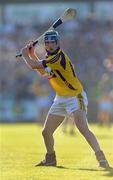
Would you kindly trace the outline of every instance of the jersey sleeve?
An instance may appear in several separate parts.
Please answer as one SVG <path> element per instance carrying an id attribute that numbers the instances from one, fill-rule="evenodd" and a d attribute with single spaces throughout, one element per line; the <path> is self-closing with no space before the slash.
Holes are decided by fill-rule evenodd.
<path id="1" fill-rule="evenodd" d="M 40 74 L 40 75 L 45 76 L 46 74 L 45 68 L 41 68 L 39 69 L 39 68 L 35 70 Z M 39 64 L 43 66 L 42 63 L 42 59 L 41 61 L 40 59 Z"/>

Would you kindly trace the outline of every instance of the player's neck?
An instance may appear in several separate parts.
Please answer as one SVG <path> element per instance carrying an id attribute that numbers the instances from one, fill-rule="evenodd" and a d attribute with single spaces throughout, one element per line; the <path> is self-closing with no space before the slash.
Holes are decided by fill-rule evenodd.
<path id="1" fill-rule="evenodd" d="M 48 56 L 49 56 L 57 54 L 60 49 L 60 47 L 58 47 L 54 52 L 50 52 L 47 50 L 46 49 L 47 55 Z"/>

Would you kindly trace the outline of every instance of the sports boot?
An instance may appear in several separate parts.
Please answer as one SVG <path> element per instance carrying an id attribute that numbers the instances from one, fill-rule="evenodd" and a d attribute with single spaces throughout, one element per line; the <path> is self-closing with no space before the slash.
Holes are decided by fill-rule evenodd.
<path id="1" fill-rule="evenodd" d="M 101 151 L 98 151 L 95 153 L 97 161 L 99 162 L 99 166 L 103 168 L 107 168 L 110 167 L 108 161 L 107 161 L 105 156 L 103 152 L 104 151 L 99 150 Z"/>
<path id="2" fill-rule="evenodd" d="M 39 163 L 34 166 L 56 166 L 57 162 L 56 161 L 56 157 L 55 152 L 51 154 L 46 153 L 45 159 Z"/>

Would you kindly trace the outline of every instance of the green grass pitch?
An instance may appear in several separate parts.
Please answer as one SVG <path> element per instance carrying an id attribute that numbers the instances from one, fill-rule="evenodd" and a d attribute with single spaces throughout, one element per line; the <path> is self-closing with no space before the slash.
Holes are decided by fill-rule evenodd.
<path id="1" fill-rule="evenodd" d="M 58 167 L 34 167 L 34 164 L 43 159 L 45 153 L 45 149 L 41 133 L 42 127 L 35 123 L 36 124 L 1 124 L 0 127 L 0 180 L 113 180 L 113 169 L 106 170 L 99 168 L 93 152 L 90 147 L 85 140 L 80 134 L 76 128 L 76 136 L 72 136 L 68 134 L 63 134 L 61 127 L 56 131 L 54 136 L 55 138 L 55 146 L 57 157 Z M 96 135 L 101 145 L 104 150 L 108 160 L 113 167 L 113 126 L 110 128 L 104 127 L 100 127 L 96 125 L 90 125 L 91 128 Z"/>

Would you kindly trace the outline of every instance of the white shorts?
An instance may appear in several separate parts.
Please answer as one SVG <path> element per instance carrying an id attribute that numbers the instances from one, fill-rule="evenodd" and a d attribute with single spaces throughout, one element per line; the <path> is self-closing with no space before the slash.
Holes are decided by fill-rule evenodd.
<path id="1" fill-rule="evenodd" d="M 86 93 L 83 91 L 82 93 L 77 96 L 73 96 L 69 97 L 61 96 L 56 95 L 56 96 L 52 105 L 48 113 L 51 114 L 63 116 L 65 116 L 65 117 L 70 115 L 73 112 L 79 109 L 81 109 L 85 111 L 87 114 L 87 108 L 88 102 Z"/>

